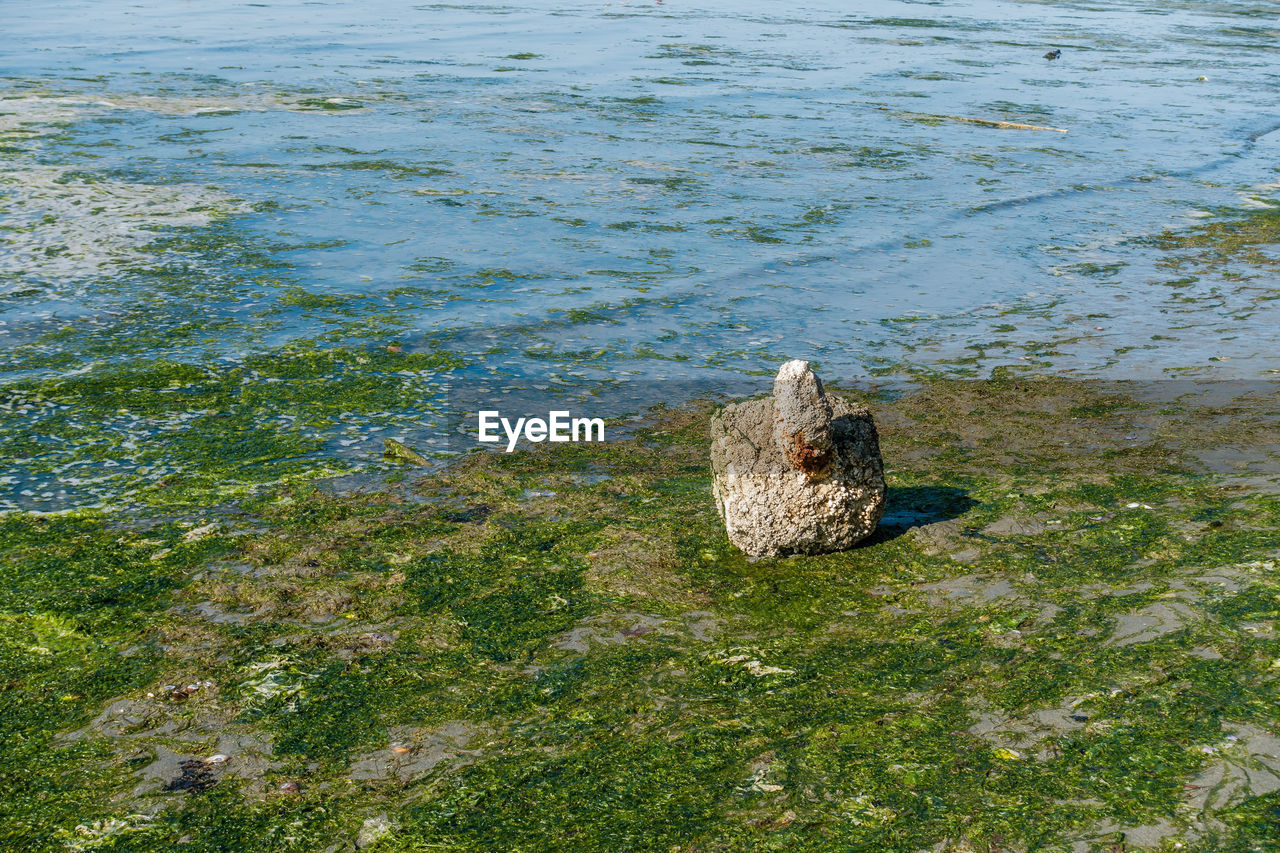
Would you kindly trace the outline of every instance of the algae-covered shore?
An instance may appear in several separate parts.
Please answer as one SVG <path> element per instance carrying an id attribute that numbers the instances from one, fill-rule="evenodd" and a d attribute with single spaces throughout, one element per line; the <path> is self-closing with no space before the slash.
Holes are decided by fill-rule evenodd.
<path id="1" fill-rule="evenodd" d="M 843 555 L 748 562 L 728 545 L 711 501 L 706 429 L 711 402 L 654 409 L 603 444 L 462 455 L 437 472 L 378 463 L 384 437 L 425 437 L 447 401 L 439 390 L 478 356 L 449 336 L 390 338 L 382 325 L 304 340 L 225 359 L 199 358 L 202 302 L 228 288 L 285 286 L 285 297 L 333 320 L 341 306 L 315 301 L 231 222 L 171 232 L 128 274 L 157 285 L 176 323 L 141 339 L 142 309 L 103 323 L 58 325 L 9 350 L 0 429 L 8 490 L 0 525 L 0 660 L 7 697 L 0 716 L 0 845 L 13 850 L 664 850 L 1198 850 L 1265 851 L 1280 845 L 1280 574 L 1280 391 L 1272 381 L 1213 379 L 1200 364 L 1165 372 L 1202 378 L 1143 382 L 1054 375 L 1055 360 L 1082 341 L 1069 318 L 1038 339 L 1016 312 L 962 355 L 876 363 L 885 384 L 849 387 L 879 421 L 890 489 L 889 511 L 873 539 Z M 1275 210 L 1263 209 L 1148 238 L 1178 316 L 1264 316 L 1274 300 Z M 223 278 L 165 253 L 233 260 Z M 1169 352 L 1197 326 L 1125 347 Z"/>
<path id="2" fill-rule="evenodd" d="M 1280 636 L 1280 509 L 1275 454 L 1280 444 L 1280 390 L 1275 385 L 1090 382 L 1001 372 L 986 381 L 933 379 L 894 392 L 853 389 L 877 414 L 891 500 L 879 533 L 843 555 L 748 562 L 728 545 L 710 499 L 703 405 L 657 412 L 623 441 L 464 457 L 441 474 L 344 495 L 318 484 L 282 485 L 218 513 L 141 527 L 113 515 L 11 513 L 1 518 L 4 685 L 0 810 L 6 849 L 223 850 L 437 850 L 1268 850 L 1280 842 Z"/>

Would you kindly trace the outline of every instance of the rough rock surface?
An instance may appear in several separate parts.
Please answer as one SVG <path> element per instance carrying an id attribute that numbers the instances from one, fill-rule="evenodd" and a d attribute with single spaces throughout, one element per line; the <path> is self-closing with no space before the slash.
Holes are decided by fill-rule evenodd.
<path id="1" fill-rule="evenodd" d="M 886 492 L 876 430 L 870 411 L 837 396 L 828 396 L 806 361 L 789 361 L 780 369 L 772 397 L 727 406 L 711 420 L 711 458 L 715 499 L 732 544 L 754 557 L 828 553 L 846 549 L 872 532 L 883 514 Z"/>
<path id="2" fill-rule="evenodd" d="M 783 365 L 774 383 L 773 396 L 773 428 L 774 442 L 792 467 L 803 472 L 811 479 L 821 479 L 827 472 L 834 450 L 832 427 L 833 412 L 820 381 L 805 361 L 793 360 Z"/>

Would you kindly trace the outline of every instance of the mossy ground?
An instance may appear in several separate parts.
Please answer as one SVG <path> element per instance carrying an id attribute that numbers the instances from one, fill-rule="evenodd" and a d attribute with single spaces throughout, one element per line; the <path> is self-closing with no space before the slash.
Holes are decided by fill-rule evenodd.
<path id="1" fill-rule="evenodd" d="M 140 530 L 97 515 L 3 517 L 3 670 L 9 697 L 2 715 L 0 821 L 7 849 L 351 850 L 366 820 L 387 814 L 393 827 L 372 850 L 977 850 L 1130 849 L 1267 850 L 1279 843 L 1280 807 L 1267 754 L 1279 734 L 1280 496 L 1259 485 L 1275 467 L 1205 474 L 1203 449 L 1234 444 L 1276 449 L 1276 388 L 1237 388 L 1230 401 L 1151 401 L 1147 388 L 1002 376 L 984 382 L 932 381 L 901 394 L 864 394 L 880 422 L 891 491 L 889 514 L 874 539 L 843 555 L 748 562 L 726 542 L 711 500 L 705 448 L 706 406 L 659 413 L 625 440 L 466 457 L 440 476 L 349 495 L 314 485 L 277 486 L 203 526 L 198 519 Z M 199 685 L 183 702 L 161 687 Z"/>

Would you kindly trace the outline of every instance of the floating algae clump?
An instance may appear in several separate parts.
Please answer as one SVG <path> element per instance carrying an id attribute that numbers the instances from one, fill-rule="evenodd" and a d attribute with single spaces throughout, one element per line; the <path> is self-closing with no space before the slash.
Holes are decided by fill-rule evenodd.
<path id="1" fill-rule="evenodd" d="M 248 493 L 260 484 L 336 472 L 346 466 L 339 452 L 376 434 L 369 429 L 424 419 L 439 407 L 438 371 L 459 362 L 448 354 L 294 348 L 206 366 L 163 360 L 94 369 L 74 376 L 13 383 L 6 387 L 0 444 L 30 505 L 79 495 L 83 502 L 118 501 L 172 505 L 183 502 L 198 504 L 217 497 Z"/>

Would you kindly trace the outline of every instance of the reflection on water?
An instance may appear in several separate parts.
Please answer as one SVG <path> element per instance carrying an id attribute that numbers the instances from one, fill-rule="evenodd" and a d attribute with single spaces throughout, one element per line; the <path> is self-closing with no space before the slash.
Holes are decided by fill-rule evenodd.
<path id="1" fill-rule="evenodd" d="M 447 4 L 301 2 L 148 4 L 58 1 L 6 10 L 0 136 L 6 155 L 0 167 L 0 369 L 15 383 L 167 359 L 237 370 L 247 355 L 310 346 L 452 353 L 439 381 L 571 384 L 583 377 L 641 376 L 712 380 L 769 370 L 782 357 L 812 357 L 831 377 L 1018 364 L 1123 377 L 1195 372 L 1255 377 L 1277 368 L 1275 288 L 1208 271 L 1183 281 L 1144 238 L 1234 206 L 1267 204 L 1278 178 L 1274 11 L 1249 2 L 897 2 L 776 4 L 687 2 Z M 335 413 L 313 436 L 337 445 L 388 411 Z M 959 123 L 948 115 L 1066 128 L 1066 134 Z"/>

